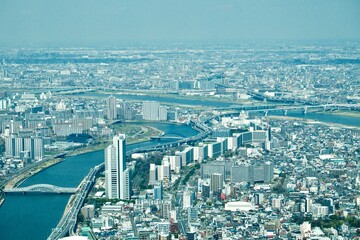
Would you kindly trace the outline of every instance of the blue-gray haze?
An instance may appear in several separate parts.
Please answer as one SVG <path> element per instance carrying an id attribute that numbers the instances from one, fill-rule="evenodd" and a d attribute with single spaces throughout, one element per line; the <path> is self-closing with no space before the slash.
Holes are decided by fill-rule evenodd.
<path id="1" fill-rule="evenodd" d="M 259 40 L 360 40 L 360 0 L 207 0 L 60 0 L 0 0 L 0 42 L 1 46 L 62 45 L 116 44 L 123 42 L 139 42 L 224 41 Z"/>

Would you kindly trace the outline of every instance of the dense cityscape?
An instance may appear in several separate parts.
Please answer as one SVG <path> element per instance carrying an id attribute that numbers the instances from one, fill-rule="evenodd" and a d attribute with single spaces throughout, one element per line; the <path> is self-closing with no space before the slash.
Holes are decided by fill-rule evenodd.
<path id="1" fill-rule="evenodd" d="M 21 49 L 1 51 L 1 98 L 0 102 L 1 144 L 0 178 L 2 189 L 0 213 L 6 215 L 7 205 L 15 198 L 30 199 L 34 196 L 50 197 L 63 192 L 67 205 L 57 205 L 58 215 L 41 237 L 51 239 L 81 236 L 86 239 L 353 239 L 360 236 L 359 122 L 360 98 L 359 46 L 349 42 L 345 46 L 289 45 L 259 46 L 251 48 L 245 45 L 172 45 L 152 49 L 145 47 L 134 50 L 130 47 L 121 49 Z M 76 156 L 95 160 L 92 165 L 80 163 L 82 175 L 64 166 Z M 55 168 L 63 169 L 57 180 L 42 182 L 41 175 Z M 69 174 L 78 175 L 80 181 L 66 182 Z M 37 204 L 28 199 L 27 204 Z"/>
<path id="2" fill-rule="evenodd" d="M 301 240 L 360 240 L 360 0 L 225 0 L 108 0 L 104 1 L 90 0 L 13 0 L 0 3 L 0 240 L 250 240 L 254 239 Z"/>

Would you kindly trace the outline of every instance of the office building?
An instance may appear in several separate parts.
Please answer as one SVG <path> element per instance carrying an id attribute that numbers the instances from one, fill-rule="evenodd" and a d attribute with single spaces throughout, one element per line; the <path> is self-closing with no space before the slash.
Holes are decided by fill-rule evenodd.
<path id="1" fill-rule="evenodd" d="M 91 220 L 89 219 L 94 218 L 95 214 L 95 205 L 85 205 L 85 206 L 81 208 L 81 212 L 84 217 L 87 220 Z"/>
<path id="2" fill-rule="evenodd" d="M 206 199 L 210 197 L 210 183 L 207 181 L 205 181 L 202 185 L 202 190 L 201 188 L 202 193 L 201 191 L 202 197 L 204 199 Z"/>
<path id="3" fill-rule="evenodd" d="M 160 206 L 160 210 L 162 218 L 167 219 L 171 220 L 170 219 L 171 209 L 171 201 L 163 201 L 161 205 Z"/>
<path id="4" fill-rule="evenodd" d="M 176 171 L 174 172 L 179 173 L 182 166 L 181 165 L 181 156 L 177 155 L 171 155 L 173 156 L 169 156 L 170 162 L 170 167 L 171 171 Z"/>
<path id="5" fill-rule="evenodd" d="M 201 167 L 201 178 L 203 179 L 210 178 L 211 176 L 211 174 L 216 173 L 223 174 L 221 175 L 225 176 L 226 170 L 225 162 L 223 161 L 213 161 L 206 164 L 202 164 Z"/>
<path id="6" fill-rule="evenodd" d="M 24 149 L 24 139 L 20 137 L 16 137 L 14 138 L 15 144 L 14 157 L 16 158 L 20 158 L 20 151 L 21 153 Z"/>
<path id="7" fill-rule="evenodd" d="M 5 140 L 5 154 L 6 158 L 10 158 L 14 156 L 15 154 L 15 139 L 11 137 L 6 137 Z"/>
<path id="8" fill-rule="evenodd" d="M 157 179 L 157 174 L 156 165 L 152 163 L 151 165 L 150 163 L 149 181 L 149 185 L 154 185 L 158 178 Z"/>
<path id="9" fill-rule="evenodd" d="M 190 191 L 189 190 L 185 190 L 183 193 L 183 209 L 187 209 L 193 205 L 194 198 L 194 194 Z"/>
<path id="10" fill-rule="evenodd" d="M 44 139 L 42 138 L 31 138 L 33 142 L 33 149 L 29 149 L 25 148 L 24 150 L 30 151 L 31 157 L 32 158 L 36 160 L 42 160 L 44 157 Z"/>
<path id="11" fill-rule="evenodd" d="M 211 158 L 215 158 L 221 155 L 222 153 L 222 143 L 220 142 L 212 142 L 214 143 L 209 143 L 208 146 L 208 157 Z"/>
<path id="12" fill-rule="evenodd" d="M 203 144 L 202 145 L 196 146 L 195 145 L 193 152 L 194 150 L 194 160 L 200 162 L 200 164 L 203 160 L 207 159 L 208 155 L 208 146 Z"/>
<path id="13" fill-rule="evenodd" d="M 257 205 L 262 204 L 264 200 L 264 194 L 262 193 L 255 193 L 254 196 L 254 204 Z"/>
<path id="14" fill-rule="evenodd" d="M 161 236 L 168 236 L 170 233 L 170 223 L 168 222 L 159 222 L 158 225 L 158 235 Z"/>
<path id="15" fill-rule="evenodd" d="M 107 98 L 107 103 L 106 101 L 107 105 L 107 114 L 106 114 L 108 119 L 112 120 L 117 119 L 117 102 L 115 97 L 113 96 L 111 96 Z"/>
<path id="16" fill-rule="evenodd" d="M 232 183 L 245 181 L 246 182 L 251 182 L 249 183 L 258 182 L 269 182 L 273 179 L 274 175 L 273 164 L 269 162 L 266 163 L 258 165 L 234 165 L 231 169 L 231 181 Z"/>
<path id="17" fill-rule="evenodd" d="M 155 183 L 153 191 L 153 199 L 156 200 L 163 200 L 163 188 L 162 183 L 163 182 L 159 181 Z"/>
<path id="18" fill-rule="evenodd" d="M 142 109 L 143 115 L 143 119 L 145 120 L 154 121 L 158 121 L 159 119 L 159 108 L 160 106 L 159 102 L 151 101 L 146 101 L 144 102 L 143 103 Z"/>
<path id="19" fill-rule="evenodd" d="M 21 157 L 25 157 L 34 160 L 42 160 L 44 157 L 44 139 L 42 138 L 37 137 L 33 138 L 27 137 L 26 138 L 20 137 L 11 136 L 5 138 L 5 156 L 8 158 L 16 158 L 20 159 Z M 26 156 L 21 153 L 26 152 L 27 152 Z"/>
<path id="20" fill-rule="evenodd" d="M 166 121 L 167 119 L 167 110 L 165 106 L 160 106 L 159 109 L 159 116 L 158 120 L 161 121 Z"/>
<path id="21" fill-rule="evenodd" d="M 199 210 L 197 207 L 192 207 L 188 208 L 188 221 L 189 223 L 194 222 L 198 220 Z"/>
<path id="22" fill-rule="evenodd" d="M 273 209 L 281 209 L 282 203 L 282 199 L 280 198 L 273 198 L 271 202 L 271 205 Z"/>
<path id="23" fill-rule="evenodd" d="M 210 190 L 214 193 L 221 193 L 222 187 L 223 189 L 223 184 L 224 180 L 223 175 L 219 173 L 212 173 L 211 176 L 210 181 L 211 179 L 210 186 Z"/>
<path id="24" fill-rule="evenodd" d="M 193 147 L 186 147 L 181 153 L 180 151 L 181 161 L 182 167 L 187 166 L 188 164 L 193 162 L 194 160 L 194 154 Z"/>
<path id="25" fill-rule="evenodd" d="M 130 199 L 131 195 L 131 174 L 130 169 L 126 169 L 126 143 L 124 134 L 120 134 L 113 137 L 113 144 L 105 149 L 105 189 L 106 195 L 110 200 L 115 198 L 120 199 Z"/>
<path id="26" fill-rule="evenodd" d="M 162 161 L 161 170 L 162 168 L 162 179 L 161 179 L 166 187 L 167 186 L 168 186 L 170 182 L 171 178 L 171 174 L 170 167 L 169 159 L 168 157 L 164 157 Z"/>

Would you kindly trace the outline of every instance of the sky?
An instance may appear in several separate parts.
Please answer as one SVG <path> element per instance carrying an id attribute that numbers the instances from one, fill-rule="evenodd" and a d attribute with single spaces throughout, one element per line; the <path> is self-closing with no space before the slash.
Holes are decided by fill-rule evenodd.
<path id="1" fill-rule="evenodd" d="M 113 45 L 129 42 L 229 42 L 256 40 L 262 41 L 273 40 L 360 40 L 360 0 L 125 0 L 0 0 L 0 46 L 55 45 L 85 46 L 98 44 Z"/>

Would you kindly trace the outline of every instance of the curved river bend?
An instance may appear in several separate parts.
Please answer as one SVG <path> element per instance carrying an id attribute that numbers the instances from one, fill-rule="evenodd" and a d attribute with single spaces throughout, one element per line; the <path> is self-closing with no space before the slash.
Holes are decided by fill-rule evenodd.
<path id="1" fill-rule="evenodd" d="M 23 239 L 45 239 L 51 234 L 51 229 L 55 227 L 62 215 L 70 195 L 31 194 L 27 195 L 7 195 L 4 203 L 0 208 L 0 239 L 12 240 Z M 21 185 L 23 186 L 44 183 L 67 187 L 76 187 L 86 175 L 91 168 L 104 161 L 104 156 L 103 151 L 97 151 L 76 156 L 68 157 L 62 162 L 54 166 L 49 168 L 30 178 Z M 289 111 L 287 116 L 309 119 L 313 119 L 321 122 L 336 123 L 352 126 L 360 126 L 359 118 L 356 117 L 342 116 L 332 114 L 314 113 L 309 113 L 305 115 L 299 112 L 295 112 Z M 168 134 L 177 134 L 185 136 L 197 135 L 197 132 L 189 126 L 157 123 L 145 123 L 154 127 Z M 135 148 L 149 146 L 154 146 L 160 142 L 155 141 L 140 143 L 126 146 L 128 150 Z"/>
<path id="2" fill-rule="evenodd" d="M 50 234 L 52 229 L 56 226 L 62 215 L 70 195 L 62 194 L 28 194 L 24 195 L 7 195 L 4 203 L 0 208 L 0 239 L 9 240 L 30 239 L 28 240 L 41 239 L 46 239 Z M 75 156 L 67 157 L 64 161 L 45 170 L 33 176 L 25 181 L 21 186 L 26 186 L 44 183 L 65 187 L 77 187 L 82 180 L 87 174 L 91 168 L 103 162 L 104 160 L 104 152 L 101 150 Z M 155 123 L 145 123 L 148 125 L 157 128 L 167 134 L 177 134 L 185 136 L 192 136 L 197 134 L 198 132 L 189 126 L 182 125 Z M 126 146 L 128 151 L 134 148 L 152 146 L 159 144 L 159 141 L 150 141 Z"/>

